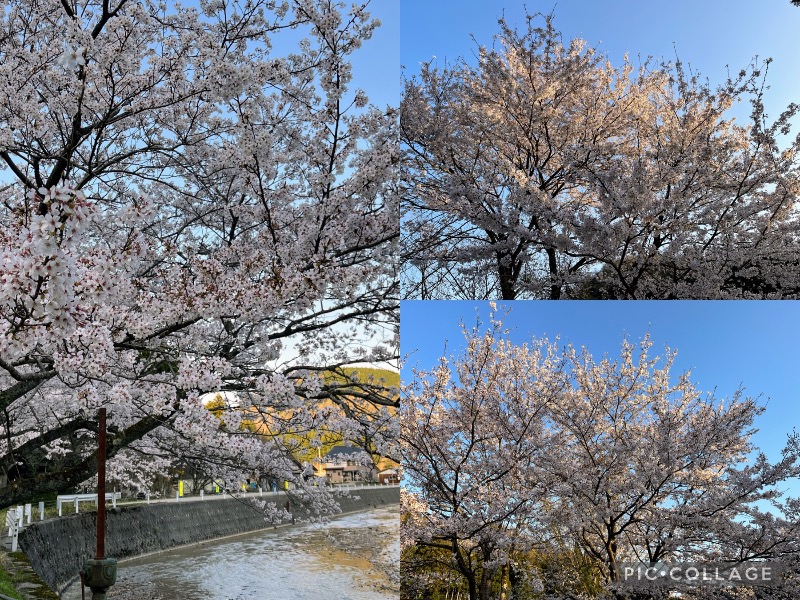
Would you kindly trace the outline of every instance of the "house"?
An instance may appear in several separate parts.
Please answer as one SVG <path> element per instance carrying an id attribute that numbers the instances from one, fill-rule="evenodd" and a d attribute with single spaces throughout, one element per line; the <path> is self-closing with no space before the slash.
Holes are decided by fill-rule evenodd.
<path id="1" fill-rule="evenodd" d="M 393 468 L 388 469 L 384 469 L 378 473 L 378 480 L 380 484 L 385 485 L 391 485 L 400 483 L 400 474 L 399 469 Z"/>
<path id="2" fill-rule="evenodd" d="M 322 459 L 321 463 L 324 468 L 325 477 L 328 484 L 337 484 L 359 482 L 377 482 L 377 470 L 373 464 L 371 455 L 362 449 L 350 446 L 335 446 Z"/>

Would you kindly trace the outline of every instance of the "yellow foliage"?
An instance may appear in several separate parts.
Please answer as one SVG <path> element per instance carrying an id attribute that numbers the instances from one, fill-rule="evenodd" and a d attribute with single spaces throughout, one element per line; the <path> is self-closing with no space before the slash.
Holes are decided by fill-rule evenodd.
<path id="1" fill-rule="evenodd" d="M 270 439 L 279 439 L 289 452 L 300 462 L 315 463 L 334 447 L 341 444 L 345 441 L 340 434 L 322 427 L 314 431 L 289 433 L 283 432 L 281 427 L 273 424 L 277 421 L 291 420 L 292 414 L 290 410 L 277 410 L 266 414 L 253 408 L 245 408 L 248 415 L 244 416 L 240 430 L 245 430 Z M 360 383 L 389 390 L 399 388 L 399 372 L 367 367 L 344 367 L 339 372 L 327 371 L 321 374 L 325 383 L 347 385 L 351 383 L 357 388 Z M 369 419 L 371 415 L 377 416 L 379 409 L 368 401 L 344 394 L 349 407 Z M 233 408 L 220 393 L 215 398 L 206 404 L 206 408 L 220 420 L 221 427 L 226 426 L 222 415 Z M 398 467 L 399 463 L 384 457 L 377 457 L 376 466 L 379 470 Z M 329 399 L 319 400 L 313 409 L 322 410 L 334 408 L 336 403 Z M 393 419 L 396 415 L 396 408 L 387 407 Z"/>

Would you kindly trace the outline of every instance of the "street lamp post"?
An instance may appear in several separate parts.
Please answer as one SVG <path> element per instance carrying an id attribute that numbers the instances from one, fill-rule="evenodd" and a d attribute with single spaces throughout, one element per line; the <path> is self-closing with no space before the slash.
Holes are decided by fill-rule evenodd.
<path id="1" fill-rule="evenodd" d="M 92 600 L 106 600 L 108 589 L 116 582 L 117 564 L 117 559 L 105 557 L 105 478 L 106 456 L 106 408 L 102 406 L 99 410 L 98 420 L 99 424 L 98 471 L 98 491 L 96 541 L 96 555 L 95 559 L 86 560 L 81 571 L 81 577 L 82 583 L 89 586 L 92 592 Z"/>

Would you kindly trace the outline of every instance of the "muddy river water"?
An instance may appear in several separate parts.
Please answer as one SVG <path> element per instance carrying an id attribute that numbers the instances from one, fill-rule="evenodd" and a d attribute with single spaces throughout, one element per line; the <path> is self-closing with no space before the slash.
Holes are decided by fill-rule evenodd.
<path id="1" fill-rule="evenodd" d="M 325 524 L 306 524 L 288 528 L 264 531 L 124 562 L 119 565 L 117 584 L 109 591 L 108 600 L 392 600 L 399 598 L 399 507 L 390 507 L 338 517 Z M 81 600 L 80 583 L 71 586 L 61 598 L 67 600 Z M 85 597 L 92 598 L 87 588 Z"/>

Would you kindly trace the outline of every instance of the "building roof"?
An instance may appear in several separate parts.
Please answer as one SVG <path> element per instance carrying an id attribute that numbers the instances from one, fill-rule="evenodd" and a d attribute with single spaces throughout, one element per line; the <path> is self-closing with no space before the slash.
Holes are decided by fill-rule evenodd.
<path id="1" fill-rule="evenodd" d="M 335 446 L 325 454 L 325 457 L 330 458 L 348 455 L 356 455 L 369 454 L 361 448 L 350 446 Z"/>

